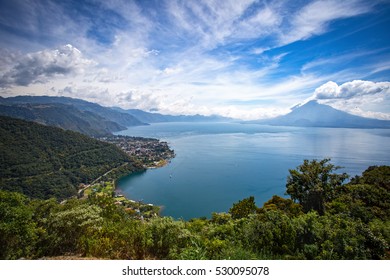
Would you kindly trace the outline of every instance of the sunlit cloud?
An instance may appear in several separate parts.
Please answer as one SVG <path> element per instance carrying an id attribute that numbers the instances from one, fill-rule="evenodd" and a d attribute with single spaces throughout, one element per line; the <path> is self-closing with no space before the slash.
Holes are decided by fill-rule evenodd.
<path id="1" fill-rule="evenodd" d="M 328 104 L 332 106 L 357 115 L 382 119 L 390 119 L 390 115 L 388 112 L 390 101 L 390 82 L 377 82 L 358 80 L 344 83 L 340 85 L 334 82 L 330 81 L 322 85 L 316 89 L 312 98 L 318 100 L 322 103 Z M 377 112 L 370 111 L 374 108 L 376 108 Z"/>

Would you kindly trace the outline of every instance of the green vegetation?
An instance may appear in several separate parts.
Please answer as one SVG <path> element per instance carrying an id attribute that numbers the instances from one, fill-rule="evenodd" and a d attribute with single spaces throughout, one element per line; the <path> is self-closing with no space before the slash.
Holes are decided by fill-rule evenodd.
<path id="1" fill-rule="evenodd" d="M 105 211 L 115 212 L 115 208 L 119 206 L 123 207 L 128 216 L 132 218 L 141 219 L 149 218 L 158 216 L 160 211 L 160 207 L 150 204 L 146 204 L 141 201 L 136 201 L 130 200 L 123 196 L 124 195 L 116 193 L 114 182 L 103 182 L 91 185 L 85 189 L 84 188 L 83 192 L 78 196 L 82 198 L 87 198 L 95 204 L 105 209 Z"/>
<path id="2" fill-rule="evenodd" d="M 111 135 L 111 132 L 123 130 L 130 126 L 145 125 L 145 124 L 130 114 L 123 112 L 119 112 L 111 108 L 101 106 L 95 103 L 88 102 L 83 100 L 65 97 L 43 96 L 15 96 L 17 97 L 0 98 L 0 115 L 16 118 L 62 128 L 67 130 L 71 130 L 91 136 L 104 136 Z"/>
<path id="3" fill-rule="evenodd" d="M 33 198 L 47 199 L 53 197 L 59 199 L 67 198 L 77 194 L 77 190 L 80 184 L 89 184 L 102 175 L 113 169 L 104 179 L 116 178 L 120 175 L 124 175 L 136 171 L 143 170 L 142 166 L 133 162 L 126 154 L 114 145 L 96 140 L 75 132 L 64 130 L 6 117 L 0 117 L 0 189 L 19 192 Z"/>
<path id="4" fill-rule="evenodd" d="M 325 210 L 325 203 L 333 200 L 337 194 L 337 190 L 348 177 L 346 173 L 340 174 L 333 173 L 341 167 L 339 167 L 329 163 L 330 159 L 324 159 L 319 162 L 315 160 L 309 161 L 307 160 L 295 170 L 289 170 L 290 174 L 287 179 L 287 194 L 289 194 L 294 201 L 298 202 L 302 205 L 305 212 L 312 210 L 316 210 L 318 213 L 323 214 Z"/>
<path id="5" fill-rule="evenodd" d="M 0 103 L 0 115 L 11 117 L 28 121 L 31 121 L 68 130 L 71 130 L 91 136 L 99 136 L 110 135 L 112 132 L 126 129 L 126 127 L 122 126 L 115 122 L 106 119 L 93 112 L 79 110 L 72 105 L 58 104 L 24 104 L 2 105 Z"/>
<path id="6" fill-rule="evenodd" d="M 254 214 L 255 213 L 257 208 L 255 204 L 255 200 L 253 196 L 249 196 L 251 197 L 242 200 L 237 203 L 234 203 L 232 207 L 229 211 L 233 219 L 237 219 L 244 218 L 248 217 L 250 214 Z"/>
<path id="7" fill-rule="evenodd" d="M 86 199 L 71 199 L 61 205 L 52 199 L 46 200 L 32 200 L 21 194 L 4 191 L 0 191 L 0 259 L 37 258 L 66 255 L 113 259 L 389 259 L 390 229 L 390 166 L 369 167 L 361 176 L 354 177 L 349 183 L 342 183 L 347 175 L 334 173 L 337 169 L 326 159 L 321 161 L 306 161 L 295 169 L 290 171 L 286 186 L 292 199 L 274 196 L 259 209 L 256 205 L 253 197 L 246 198 L 234 204 L 228 213 L 213 213 L 211 219 L 197 218 L 189 221 L 175 220 L 170 217 L 154 217 L 143 220 L 138 219 L 134 213 L 129 213 L 124 206 L 117 203 L 117 198 L 111 196 L 112 184 L 102 185 L 100 195 L 91 195 Z"/>

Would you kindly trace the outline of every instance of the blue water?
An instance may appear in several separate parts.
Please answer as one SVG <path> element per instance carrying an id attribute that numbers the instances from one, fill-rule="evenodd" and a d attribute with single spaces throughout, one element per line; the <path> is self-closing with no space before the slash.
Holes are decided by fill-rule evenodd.
<path id="1" fill-rule="evenodd" d="M 346 172 L 352 176 L 360 174 L 370 165 L 390 165 L 390 130 L 372 129 L 308 128 L 286 127 L 278 127 L 250 124 L 226 123 L 161 123 L 148 126 L 132 127 L 117 134 L 135 136 L 152 137 L 167 141 L 175 151 L 176 156 L 169 165 L 156 169 L 150 169 L 145 172 L 128 176 L 118 181 L 118 186 L 128 198 L 163 206 L 163 215 L 186 219 L 203 216 L 210 217 L 212 212 L 227 212 L 234 202 L 253 195 L 257 204 L 261 206 L 274 195 L 284 196 L 286 179 L 288 175 L 288 170 L 295 168 L 302 163 L 304 159 L 322 159 L 330 156 L 333 164 L 343 166 L 340 172 Z"/>

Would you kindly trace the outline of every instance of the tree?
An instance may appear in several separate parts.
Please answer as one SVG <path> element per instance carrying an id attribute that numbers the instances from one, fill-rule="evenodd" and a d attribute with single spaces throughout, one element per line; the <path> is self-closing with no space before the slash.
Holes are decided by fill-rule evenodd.
<path id="1" fill-rule="evenodd" d="M 238 202 L 233 204 L 232 208 L 230 208 L 229 212 L 231 215 L 233 219 L 238 219 L 247 217 L 251 214 L 257 213 L 256 212 L 257 208 L 255 204 L 254 198 L 255 197 L 251 196 L 248 198 L 246 198 Z"/>
<path id="2" fill-rule="evenodd" d="M 189 231 L 185 227 L 184 222 L 180 221 L 176 221 L 169 217 L 158 217 L 152 219 L 148 222 L 148 226 L 147 231 L 150 238 L 148 243 L 149 247 L 149 252 L 154 256 L 160 259 L 173 259 L 177 257 L 181 248 L 186 247 L 186 245 L 189 241 L 191 236 Z"/>
<path id="3" fill-rule="evenodd" d="M 28 198 L 20 193 L 10 192 L 0 190 L 0 259 L 17 259 L 23 257 L 31 257 L 35 245 L 37 240 L 37 229 L 36 224 L 33 220 L 33 212 L 31 207 L 30 207 Z"/>
<path id="4" fill-rule="evenodd" d="M 95 205 L 82 204 L 80 205 L 73 206 L 66 210 L 51 214 L 48 218 L 46 227 L 49 235 L 49 240 L 47 241 L 51 246 L 48 253 L 52 255 L 55 255 L 67 253 L 76 253 L 81 245 L 81 237 L 91 235 L 95 232 L 100 230 L 103 223 L 103 218 L 101 217 L 102 209 Z"/>
<path id="5" fill-rule="evenodd" d="M 305 213 L 313 209 L 323 216 L 325 210 L 324 205 L 325 203 L 330 201 L 335 197 L 337 188 L 341 186 L 348 177 L 347 173 L 337 174 L 333 172 L 341 168 L 330 163 L 330 159 L 327 158 L 320 161 L 314 160 L 310 161 L 308 160 L 304 160 L 303 164 L 294 169 L 289 170 L 290 175 L 287 178 L 286 193 L 290 195 L 293 200 L 301 204 Z"/>
<path id="6" fill-rule="evenodd" d="M 289 216 L 297 216 L 301 214 L 303 214 L 302 209 L 302 205 L 295 203 L 290 199 L 287 199 L 274 195 L 270 200 L 264 203 L 263 208 L 260 208 L 258 212 L 276 210 L 280 210 L 282 211 Z"/>
<path id="7" fill-rule="evenodd" d="M 362 175 L 363 176 L 356 176 L 351 180 L 351 184 L 367 184 L 372 185 L 376 187 L 385 189 L 386 191 L 390 191 L 390 166 L 371 166 L 365 170 Z"/>

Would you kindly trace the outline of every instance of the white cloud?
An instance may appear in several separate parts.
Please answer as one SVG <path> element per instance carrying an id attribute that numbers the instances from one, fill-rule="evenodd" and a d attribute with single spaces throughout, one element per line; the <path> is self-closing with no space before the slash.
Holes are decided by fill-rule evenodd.
<path id="1" fill-rule="evenodd" d="M 316 35 L 319 35 L 327 31 L 330 23 L 335 20 L 355 16 L 369 12 L 371 8 L 368 3 L 358 0 L 348 0 L 344 1 L 336 0 L 320 0 L 309 3 L 305 6 L 297 13 L 293 16 L 288 29 L 282 33 L 280 40 L 282 44 L 288 44 L 300 40 L 304 40 Z"/>
<path id="2" fill-rule="evenodd" d="M 382 59 L 384 60 L 373 65 L 372 64 L 373 68 L 371 71 L 371 74 L 379 73 L 380 72 L 390 70 L 390 58 L 386 58 L 388 59 Z"/>
<path id="3" fill-rule="evenodd" d="M 383 52 L 388 52 L 390 49 L 372 49 L 374 50 L 354 51 L 350 51 L 346 53 L 341 54 L 313 60 L 306 63 L 301 67 L 301 72 L 312 71 L 316 71 L 314 70 L 323 71 L 324 66 L 328 68 L 333 66 L 342 64 L 347 66 L 347 64 L 358 60 L 370 58 L 375 58 Z M 390 65 L 390 61 L 382 61 L 380 65 L 376 65 L 377 63 L 375 59 L 374 65 L 372 65 L 374 71 L 381 71 L 385 70 L 385 64 Z"/>
<path id="4" fill-rule="evenodd" d="M 340 94 L 340 87 L 335 82 L 331 81 L 328 82 L 322 85 L 316 89 L 314 94 L 315 94 L 314 98 L 317 99 L 328 99 L 339 98 Z"/>
<path id="5" fill-rule="evenodd" d="M 80 83 L 68 83 L 65 87 L 61 88 L 51 88 L 44 94 L 54 96 L 64 96 L 73 98 L 77 98 L 97 103 L 103 106 L 112 106 L 112 102 L 115 96 L 112 93 L 108 87 L 99 87 L 91 85 L 80 85 Z M 36 95 L 42 95 L 41 93 Z"/>
<path id="6" fill-rule="evenodd" d="M 89 67 L 96 64 L 91 60 L 84 58 L 79 50 L 71 45 L 68 44 L 57 49 L 51 50 L 45 50 L 25 55 L 16 59 L 12 66 L 6 65 L 9 69 L 0 77 L 0 87 L 21 86 L 27 86 L 31 84 L 48 82 L 50 78 L 66 77 L 67 76 L 77 74 L 82 74 Z"/>
<path id="7" fill-rule="evenodd" d="M 115 95 L 115 99 L 118 105 L 122 106 L 124 108 L 135 108 L 150 111 L 148 110 L 155 109 L 162 109 L 163 106 L 162 103 L 165 98 L 166 101 L 166 96 L 161 96 L 158 90 L 153 89 L 141 90 L 137 89 L 133 89 L 126 92 L 121 92 Z"/>
<path id="8" fill-rule="evenodd" d="M 375 82 L 369 81 L 355 80 L 353 81 L 344 83 L 340 85 L 334 82 L 330 81 L 317 88 L 310 99 L 316 99 L 323 103 L 330 105 L 338 109 L 346 111 L 361 116 L 378 118 L 383 119 L 390 119 L 390 114 L 384 112 L 389 112 L 390 106 L 390 82 Z"/>
<path id="9" fill-rule="evenodd" d="M 48 49 L 38 52 L 22 47 L 27 54 L 12 55 L 0 48 L 0 84 L 3 94 L 36 94 L 67 95 L 103 104 L 148 110 L 153 109 L 172 114 L 214 114 L 251 119 L 276 116 L 295 104 L 308 97 L 318 85 L 329 80 L 351 80 L 359 76 L 348 69 L 339 69 L 331 74 L 313 73 L 318 69 L 338 61 L 340 55 L 333 60 L 325 58 L 298 67 L 294 73 L 280 67 L 290 59 L 285 50 L 278 50 L 274 48 L 326 32 L 333 20 L 354 16 L 369 11 L 368 3 L 361 1 L 313 1 L 302 7 L 301 3 L 292 5 L 289 1 L 262 1 L 252 0 L 238 1 L 234 0 L 158 1 L 153 4 L 126 0 L 92 0 L 81 4 L 83 8 L 91 8 L 94 15 L 82 13 L 81 9 L 72 13 L 71 5 L 50 2 L 49 10 L 37 4 L 26 17 L 20 16 L 22 24 L 18 25 L 19 29 L 34 35 L 47 34 L 50 40 L 41 44 L 47 46 L 65 44 L 69 42 L 77 48 L 69 46 L 56 49 Z M 100 44 L 98 38 L 86 35 L 95 28 L 107 30 L 111 39 L 107 44 Z M 388 63 L 377 64 L 378 72 L 388 68 Z M 23 8 L 22 16 L 29 11 L 27 3 Z M 341 89 L 337 86 L 333 94 L 341 94 Z M 346 54 L 345 61 L 356 58 Z M 51 30 L 47 33 L 41 31 L 46 27 Z M 38 18 L 43 18 L 40 28 Z M 28 22 L 32 27 L 22 27 Z M 121 24 L 110 24 L 112 20 Z M 326 89 L 331 90 L 331 86 L 327 84 Z M 32 5 L 35 1 L 25 1 Z M 59 20 L 54 15 L 56 10 Z"/>
<path id="10" fill-rule="evenodd" d="M 317 99 L 349 99 L 369 95 L 386 96 L 390 96 L 390 82 L 375 82 L 369 81 L 356 80 L 349 82 L 347 82 L 339 86 L 334 82 L 330 81 L 324 84 L 316 89 L 314 97 Z"/>
<path id="11" fill-rule="evenodd" d="M 170 15 L 170 20 L 175 31 L 174 35 L 180 38 L 186 38 L 188 45 L 204 50 L 210 50 L 222 45 L 233 43 L 243 39 L 248 40 L 278 34 L 278 29 L 282 22 L 282 15 L 278 9 L 279 3 L 272 3 L 268 4 L 253 0 L 238 1 L 234 0 L 218 1 L 209 1 L 167 1 L 167 10 Z M 263 48 L 268 48 L 268 45 Z"/>
<path id="12" fill-rule="evenodd" d="M 193 46 L 197 46 L 202 48 L 211 49 L 223 43 L 234 34 L 242 35 L 243 33 L 236 32 L 237 26 L 241 26 L 240 19 L 244 13 L 256 0 L 246 0 L 242 1 L 228 0 L 223 2 L 219 1 L 166 1 L 168 11 L 171 16 L 173 26 L 174 25 L 176 32 L 182 32 L 181 36 L 187 38 Z"/>
<path id="13" fill-rule="evenodd" d="M 276 11 L 271 8 L 271 6 L 265 6 L 257 11 L 255 14 L 243 20 L 238 24 L 234 25 L 235 27 L 233 36 L 236 38 L 242 38 L 247 39 L 263 37 L 273 33 L 277 33 L 279 27 L 282 22 L 282 16 Z M 258 49 L 254 52 L 261 53 L 260 49 Z"/>

